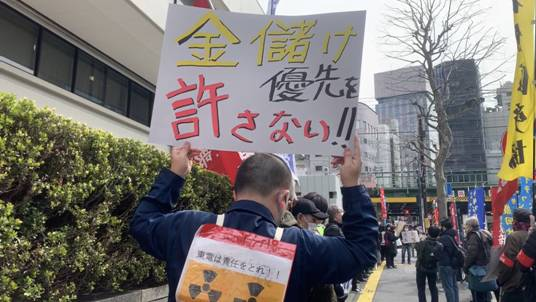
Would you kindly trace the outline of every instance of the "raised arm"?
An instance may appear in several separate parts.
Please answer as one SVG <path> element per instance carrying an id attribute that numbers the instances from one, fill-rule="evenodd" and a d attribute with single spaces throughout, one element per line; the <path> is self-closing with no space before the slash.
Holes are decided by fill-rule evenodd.
<path id="1" fill-rule="evenodd" d="M 304 232 L 304 247 L 309 253 L 307 261 L 313 262 L 309 267 L 314 268 L 307 272 L 312 283 L 327 284 L 347 281 L 353 277 L 361 270 L 376 263 L 376 255 L 378 232 L 378 225 L 375 212 L 370 198 L 364 186 L 358 186 L 358 181 L 361 170 L 361 160 L 359 142 L 356 136 L 354 142 L 355 146 L 353 152 L 347 148 L 344 152 L 344 158 L 342 162 L 339 158 L 335 163 L 342 164 L 340 171 L 342 186 L 343 204 L 344 212 L 342 229 L 345 237 L 328 238 L 313 235 L 308 232 Z"/>
<path id="2" fill-rule="evenodd" d="M 184 184 L 185 178 L 191 170 L 192 164 L 191 160 L 192 150 L 189 143 L 185 143 L 181 148 L 173 147 L 171 150 L 171 165 L 170 169 L 165 168 L 161 170 L 148 194 L 142 198 L 138 207 L 130 224 L 130 230 L 132 235 L 139 243 L 143 250 L 157 258 L 162 260 L 166 260 L 166 253 L 169 243 L 170 233 L 176 231 L 176 224 L 179 222 L 183 213 L 179 212 L 171 213 L 174 207 Z"/>

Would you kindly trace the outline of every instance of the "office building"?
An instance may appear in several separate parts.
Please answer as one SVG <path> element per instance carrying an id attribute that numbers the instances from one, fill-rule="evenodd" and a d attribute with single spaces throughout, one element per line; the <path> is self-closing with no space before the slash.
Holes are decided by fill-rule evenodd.
<path id="1" fill-rule="evenodd" d="M 427 82 L 420 67 L 409 67 L 375 74 L 375 96 L 378 103 L 376 107 L 380 124 L 390 124 L 393 120 L 397 121 L 399 132 L 400 150 L 401 158 L 400 167 L 401 183 L 403 187 L 411 187 L 413 188 L 417 186 L 417 171 L 419 167 L 418 154 L 415 149 L 410 147 L 410 144 L 418 141 L 419 117 L 419 111 L 416 105 L 425 106 L 429 105 L 427 95 L 430 90 Z M 430 146 L 436 137 L 434 129 L 423 123 L 424 138 L 425 144 Z M 429 186 L 435 182 L 431 171 L 427 172 L 427 181 Z M 429 164 L 429 160 L 424 160 Z"/>
<path id="2" fill-rule="evenodd" d="M 449 182 L 458 183 L 465 183 L 472 182 L 476 184 L 481 184 L 487 182 L 486 159 L 484 147 L 483 116 L 480 76 L 478 68 L 473 60 L 459 60 L 440 64 L 435 68 L 438 86 L 446 98 L 447 111 L 449 122 L 453 137 L 450 154 L 445 164 L 445 171 Z"/>

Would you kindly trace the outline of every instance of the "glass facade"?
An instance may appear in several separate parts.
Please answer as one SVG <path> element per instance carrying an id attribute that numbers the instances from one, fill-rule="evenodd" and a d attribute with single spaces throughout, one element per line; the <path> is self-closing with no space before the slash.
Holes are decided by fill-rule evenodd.
<path id="1" fill-rule="evenodd" d="M 5 61 L 32 73 L 36 76 L 64 89 L 143 124 L 149 126 L 154 98 L 154 93 L 88 54 L 2 3 L 0 3 L 0 41 L 9 41 L 9 43 L 0 43 L 0 61 Z"/>
<path id="2" fill-rule="evenodd" d="M 10 9 L 7 6 L 0 4 L 0 41 L 4 41 L 0 45 L 0 56 L 4 57 L 33 71 L 35 63 L 39 26 Z"/>
<path id="3" fill-rule="evenodd" d="M 436 68 L 436 72 L 449 75 L 449 79 L 442 79 L 439 85 L 446 85 L 448 95 L 447 112 L 450 126 L 453 136 L 453 142 L 450 150 L 450 154 L 445 164 L 445 169 L 447 173 L 454 175 L 460 173 L 465 175 L 467 170 L 479 175 L 486 175 L 486 160 L 484 146 L 483 118 L 481 105 L 480 76 L 477 67 L 473 60 L 461 60 L 457 61 L 444 63 Z"/>
<path id="4" fill-rule="evenodd" d="M 72 78 L 74 65 L 75 47 L 64 41 L 58 37 L 46 30 L 43 30 L 41 42 L 40 55 L 38 65 L 36 72 L 37 76 L 66 90 L 70 90 L 72 86 Z"/>

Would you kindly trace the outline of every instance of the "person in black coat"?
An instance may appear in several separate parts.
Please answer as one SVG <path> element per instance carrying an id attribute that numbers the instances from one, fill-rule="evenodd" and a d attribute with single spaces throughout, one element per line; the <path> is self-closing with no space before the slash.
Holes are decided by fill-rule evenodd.
<path id="1" fill-rule="evenodd" d="M 453 226 L 449 218 L 443 218 L 440 223 L 442 232 L 438 240 L 443 246 L 443 248 L 438 258 L 439 274 L 442 285 L 444 289 L 447 302 L 459 302 L 459 293 L 457 281 L 457 274 L 459 267 L 455 267 L 453 261 L 457 247 L 456 246 L 456 232 L 453 228 Z"/>
<path id="2" fill-rule="evenodd" d="M 385 247 L 386 265 L 387 268 L 396 268 L 395 264 L 394 263 L 394 259 L 397 253 L 397 247 L 396 240 L 398 239 L 396 235 L 395 236 L 394 228 L 392 225 L 388 225 L 385 233 L 384 236 Z"/>

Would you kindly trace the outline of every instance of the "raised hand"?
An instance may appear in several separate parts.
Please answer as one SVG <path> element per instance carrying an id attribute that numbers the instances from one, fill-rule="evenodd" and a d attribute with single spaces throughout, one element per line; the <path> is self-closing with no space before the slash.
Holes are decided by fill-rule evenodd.
<path id="1" fill-rule="evenodd" d="M 170 151 L 171 159 L 171 165 L 170 170 L 174 173 L 184 178 L 190 173 L 192 166 L 192 159 L 195 155 L 199 153 L 199 150 L 193 149 L 192 150 L 191 145 L 189 142 L 185 142 L 181 147 L 171 147 Z"/>
<path id="2" fill-rule="evenodd" d="M 340 165 L 340 176 L 343 187 L 350 187 L 358 185 L 358 182 L 361 171 L 362 163 L 361 158 L 361 154 L 359 140 L 358 135 L 354 135 L 354 149 L 353 151 L 346 147 L 342 157 L 336 157 L 331 161 L 334 166 Z"/>

